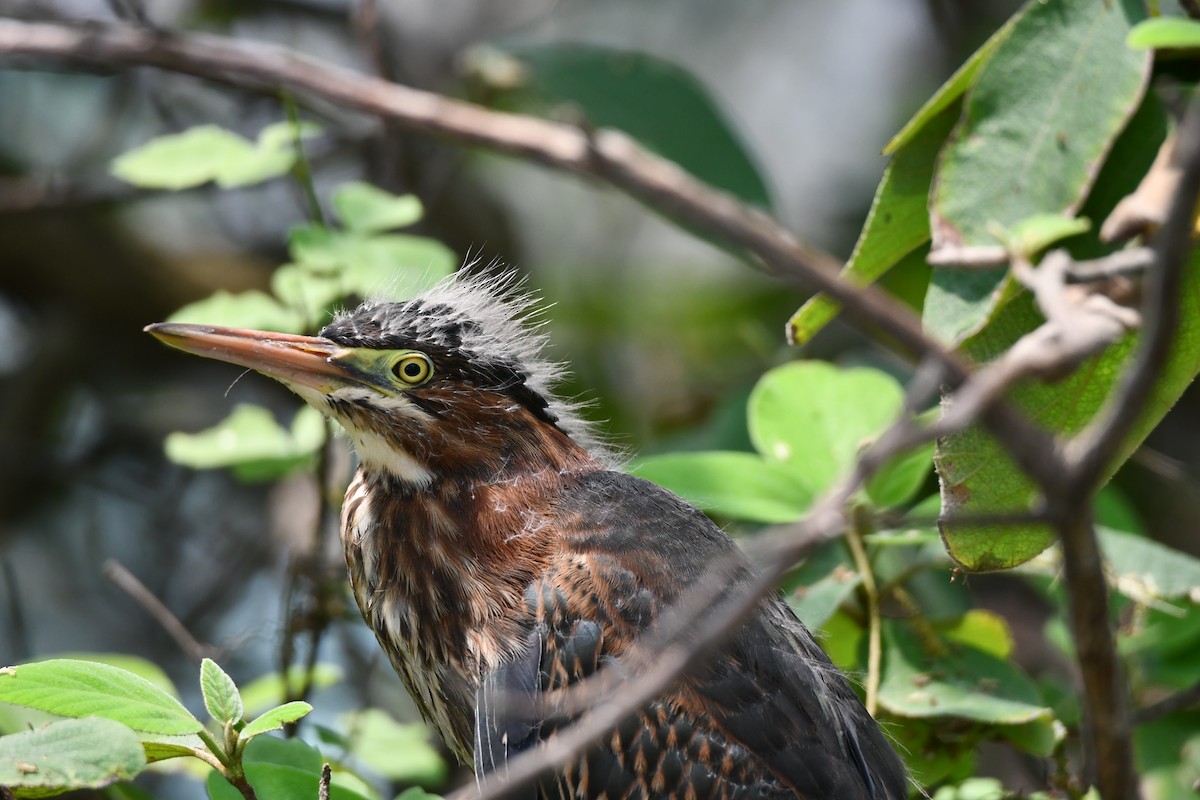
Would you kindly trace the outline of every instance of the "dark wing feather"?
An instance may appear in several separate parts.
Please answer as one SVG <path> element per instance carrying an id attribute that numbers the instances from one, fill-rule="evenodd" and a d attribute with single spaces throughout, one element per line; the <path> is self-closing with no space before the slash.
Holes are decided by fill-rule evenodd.
<path id="1" fill-rule="evenodd" d="M 512 661 L 501 665 L 483 676 L 476 695 L 474 743 L 474 765 L 477 778 L 504 768 L 511 757 L 532 747 L 538 740 L 540 724 L 534 713 L 534 703 L 537 695 L 544 631 L 540 626 L 534 626 L 526 638 L 521 654 Z M 526 800 L 536 800 L 536 787 L 532 787 L 525 793 L 513 796 Z"/>
<path id="2" fill-rule="evenodd" d="M 778 598 L 766 598 L 759 613 L 675 689 L 629 717 L 576 763 L 540 787 L 540 797 L 624 797 L 769 798 L 803 797 L 854 800 L 898 800 L 907 796 L 903 766 L 856 696 L 805 629 Z M 522 657 L 485 677 L 480 693 L 476 737 L 476 773 L 493 771 L 517 751 L 549 736 L 565 719 L 531 720 L 495 703 L 498 691 L 537 692 L 543 699 L 600 669 L 620 668 L 621 655 L 637 638 L 650 633 L 659 610 L 671 604 L 717 560 L 738 554 L 735 545 L 701 513 L 655 485 L 618 473 L 600 472 L 584 476 L 564 492 L 560 516 L 568 552 L 526 592 L 528 624 L 535 633 Z"/>
<path id="3" fill-rule="evenodd" d="M 764 599 L 760 612 L 685 681 L 686 712 L 708 715 L 719 732 L 728 735 L 730 752 L 749 751 L 773 775 L 801 796 L 889 800 L 907 797 L 907 780 L 902 763 L 845 679 L 786 605 L 775 596 Z M 654 592 L 656 604 L 665 606 L 677 601 L 682 591 L 694 585 L 714 562 L 738 554 L 734 543 L 703 514 L 661 488 L 635 477 L 613 473 L 596 473 L 583 479 L 571 498 L 571 506 L 581 518 L 579 546 L 605 551 L 638 576 L 638 584 Z M 736 580 L 725 591 L 736 591 Z"/>

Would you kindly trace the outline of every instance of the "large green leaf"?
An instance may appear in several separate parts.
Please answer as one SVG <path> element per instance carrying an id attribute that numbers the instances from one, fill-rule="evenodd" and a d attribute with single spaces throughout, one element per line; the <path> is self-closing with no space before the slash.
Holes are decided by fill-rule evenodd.
<path id="1" fill-rule="evenodd" d="M 1003 446 L 976 426 L 939 441 L 935 462 L 941 481 L 943 516 L 1019 513 L 1030 509 L 1037 500 L 1037 490 L 1008 456 Z M 1026 382 L 1010 390 L 1011 401 L 1046 429 L 1070 436 L 1090 421 L 1112 393 L 1119 371 L 1137 342 L 1132 335 L 1082 365 L 1073 375 L 1053 384 Z M 1200 258 L 1193 254 L 1185 275 L 1180 324 L 1171 354 L 1150 404 L 1109 470 L 1112 474 L 1170 409 L 1200 369 Z M 1148 96 L 1114 147 L 1083 210 L 1093 219 L 1104 220 L 1121 197 L 1134 190 L 1166 134 L 1166 115 L 1159 103 Z M 941 526 L 948 553 L 967 570 L 980 571 L 1010 568 L 1037 555 L 1053 542 L 1054 534 L 1047 526 L 1025 525 L 1001 527 L 960 524 Z M 988 362 L 1007 352 L 1018 339 L 1044 321 L 1025 293 L 996 313 L 984 330 L 967 340 L 962 349 L 975 361 Z M 1078 257 L 1094 257 L 1112 250 L 1090 235 L 1076 238 L 1069 249 Z"/>
<path id="2" fill-rule="evenodd" d="M 816 496 L 831 486 L 854 466 L 863 447 L 869 444 L 897 415 L 903 404 L 903 390 L 893 377 L 877 370 L 865 368 L 840 369 L 826 362 L 792 362 L 770 371 L 756 385 L 749 402 L 749 427 L 752 442 L 766 460 L 787 465 Z"/>
<path id="3" fill-rule="evenodd" d="M 885 663 L 879 696 L 880 706 L 896 716 L 919 718 L 951 716 L 994 725 L 1022 725 L 1037 721 L 1050 725 L 1052 713 L 1042 702 L 1038 690 L 1031 680 L 1010 662 L 969 646 L 942 643 L 939 651 L 933 653 L 924 647 L 919 637 L 904 624 L 889 621 L 884 625 Z"/>
<path id="4" fill-rule="evenodd" d="M 60 720 L 36 729 L 0 737 L 0 785 L 10 788 L 17 797 L 44 797 L 75 789 L 99 788 L 116 781 L 132 779 L 146 767 L 146 759 L 136 734 L 126 726 L 108 719 L 91 717 L 86 719 Z"/>
<path id="5" fill-rule="evenodd" d="M 1151 61 L 1149 54 L 1132 51 L 1124 43 L 1132 25 L 1145 15 L 1135 0 L 1119 0 L 1098 6 L 1093 0 L 1049 0 L 1031 4 L 984 65 L 966 100 L 963 117 L 943 151 L 931 197 L 931 223 L 935 257 L 939 248 L 991 248 L 1001 244 L 995 233 L 1037 214 L 1073 215 L 1083 203 L 1104 158 L 1143 95 Z M 926 329 L 948 342 L 957 343 L 981 328 L 1000 301 L 1005 270 L 968 270 L 946 267 L 934 269 L 925 316 Z"/>
<path id="6" fill-rule="evenodd" d="M 1140 599 L 1172 599 L 1187 598 L 1195 593 L 1200 593 L 1200 559 L 1174 549 L 1142 536 L 1101 528 L 1098 530 L 1101 545 L 1117 588 L 1130 596 Z"/>
<path id="7" fill-rule="evenodd" d="M 259 798 L 317 798 L 323 760 L 318 750 L 298 739 L 280 739 L 261 735 L 251 740 L 244 749 L 243 762 L 246 776 Z M 207 787 L 211 800 L 241 800 L 242 794 L 217 773 L 213 772 L 208 776 Z M 331 785 L 330 800 L 371 800 L 334 780 Z"/>
<path id="8" fill-rule="evenodd" d="M 766 207 L 770 205 L 769 191 L 746 147 L 702 85 L 683 69 L 646 53 L 619 50 L 598 45 L 575 43 L 520 46 L 507 49 L 528 66 L 528 76 L 522 92 L 508 98 L 524 110 L 569 105 L 581 110 L 589 126 L 619 128 L 704 181 L 725 190 L 752 204 Z"/>
<path id="9" fill-rule="evenodd" d="M 140 732 L 174 735 L 196 733 L 203 726 L 173 697 L 143 678 L 107 664 L 63 659 L 52 659 L 0 669 L 0 701 L 27 706 L 67 717 L 97 716 L 113 720 Z"/>
<path id="10" fill-rule="evenodd" d="M 956 102 L 926 122 L 907 144 L 896 152 L 884 173 L 853 253 L 841 273 L 842 277 L 857 284 L 870 284 L 929 239 L 928 196 L 937 154 L 957 117 L 959 108 Z M 840 311 L 840 305 L 823 294 L 817 294 L 808 300 L 788 323 L 789 339 L 796 344 L 804 344 L 819 332 Z"/>
<path id="11" fill-rule="evenodd" d="M 676 453 L 647 458 L 634 467 L 633 473 L 662 485 L 702 509 L 729 517 L 767 523 L 791 522 L 802 516 L 813 500 L 812 490 L 787 465 L 766 462 L 759 455 L 751 453 L 715 451 L 694 453 Z"/>

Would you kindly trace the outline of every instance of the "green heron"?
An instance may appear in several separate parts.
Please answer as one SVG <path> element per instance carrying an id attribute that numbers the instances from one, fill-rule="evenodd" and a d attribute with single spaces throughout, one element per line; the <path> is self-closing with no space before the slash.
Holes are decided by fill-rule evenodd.
<path id="1" fill-rule="evenodd" d="M 563 715 L 535 715 L 547 703 L 511 703 L 511 697 L 544 698 L 603 669 L 619 670 L 654 624 L 716 561 L 742 558 L 733 541 L 701 512 L 653 483 L 620 472 L 588 433 L 575 408 L 550 391 L 560 371 L 541 354 L 544 338 L 525 325 L 530 304 L 497 279 L 456 278 L 408 302 L 370 302 L 337 317 L 315 337 L 183 324 L 152 324 L 146 330 L 176 348 L 254 369 L 281 382 L 346 430 L 360 463 L 343 501 L 341 531 L 353 592 L 362 613 L 423 715 L 459 759 L 482 777 L 554 733 Z M 768 596 L 743 626 L 673 688 L 631 716 L 571 764 L 532 789 L 532 796 L 574 798 L 905 798 L 907 781 L 901 761 L 849 685 L 780 597 Z"/>

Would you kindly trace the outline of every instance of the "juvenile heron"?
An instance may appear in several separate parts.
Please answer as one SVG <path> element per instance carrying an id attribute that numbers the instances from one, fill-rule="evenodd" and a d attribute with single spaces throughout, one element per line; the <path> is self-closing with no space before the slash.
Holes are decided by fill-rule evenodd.
<path id="1" fill-rule="evenodd" d="M 509 294 L 504 280 L 458 277 L 409 302 L 368 303 L 338 316 L 315 337 L 182 324 L 152 324 L 146 330 L 173 347 L 256 370 L 283 383 L 346 430 L 361 463 L 344 499 L 340 527 L 352 588 L 361 612 L 423 715 L 459 759 L 483 776 L 552 735 L 564 719 L 530 712 L 549 704 L 512 702 L 512 698 L 544 699 L 600 670 L 620 671 L 646 632 L 714 563 L 742 558 L 733 542 L 701 512 L 660 487 L 618 471 L 593 440 L 574 408 L 551 393 L 559 368 L 542 357 L 543 337 L 526 328 L 529 301 Z M 671 689 L 625 720 L 569 765 L 528 791 L 532 798 L 905 798 L 906 780 L 902 763 L 848 684 L 783 601 L 769 595 L 742 627 Z"/>

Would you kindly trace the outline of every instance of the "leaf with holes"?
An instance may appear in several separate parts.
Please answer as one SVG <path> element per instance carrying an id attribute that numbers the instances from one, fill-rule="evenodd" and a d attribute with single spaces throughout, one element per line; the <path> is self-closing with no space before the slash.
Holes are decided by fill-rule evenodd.
<path id="1" fill-rule="evenodd" d="M 126 726 L 108 719 L 91 717 L 84 719 L 60 720 L 36 729 L 0 737 L 0 786 L 12 789 L 17 797 L 45 797 L 76 789 L 98 789 L 116 781 L 131 780 L 145 768 L 147 762 L 137 735 Z"/>
<path id="2" fill-rule="evenodd" d="M 1141 100 L 1149 73 L 1150 55 L 1129 50 L 1123 43 L 1132 26 L 1145 15 L 1135 0 L 1119 0 L 1098 6 L 1091 0 L 1050 0 L 1031 4 L 983 66 L 965 102 L 963 117 L 943 149 L 931 197 L 932 258 L 941 250 L 986 248 L 993 250 L 1000 244 L 994 232 L 1040 213 L 1073 217 L 1087 196 L 1103 160 Z M 927 330 L 954 345 L 981 329 L 1000 302 L 1005 270 L 967 270 L 940 266 L 934 270 L 925 316 Z"/>

